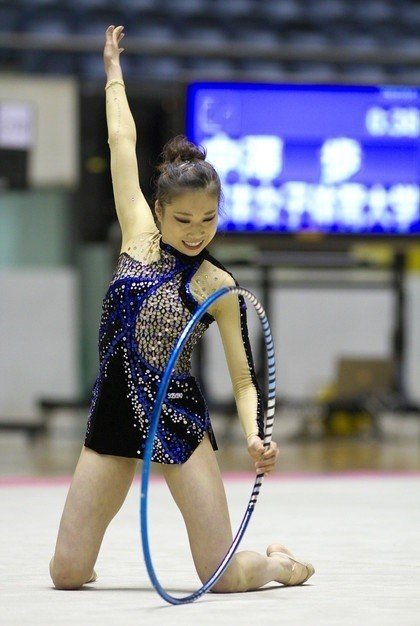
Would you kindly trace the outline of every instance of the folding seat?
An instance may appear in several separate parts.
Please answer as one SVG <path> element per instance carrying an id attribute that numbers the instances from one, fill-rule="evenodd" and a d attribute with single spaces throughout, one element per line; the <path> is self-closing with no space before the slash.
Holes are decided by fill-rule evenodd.
<path id="1" fill-rule="evenodd" d="M 343 66 L 341 73 L 343 78 L 351 80 L 351 82 L 359 83 L 365 83 L 380 84 L 389 80 L 389 75 L 384 67 L 378 64 L 348 64 Z"/>
<path id="2" fill-rule="evenodd" d="M 232 21 L 230 28 L 231 38 L 233 42 L 244 43 L 257 44 L 262 47 L 272 48 L 284 42 L 281 30 L 276 24 L 268 24 L 256 16 L 242 17 Z"/>
<path id="3" fill-rule="evenodd" d="M 19 2 L 21 9 L 45 9 L 45 8 L 57 6 L 62 3 L 57 0 L 24 0 Z M 18 4 L 17 2 L 14 4 Z"/>
<path id="4" fill-rule="evenodd" d="M 73 34 L 74 26 L 73 16 L 71 12 L 62 7 L 51 7 L 31 12 L 26 18 L 20 29 L 24 33 L 41 34 L 49 38 L 59 38 L 65 35 Z"/>
<path id="5" fill-rule="evenodd" d="M 311 81 L 332 82 L 336 81 L 338 73 L 333 63 L 302 62 L 292 63 L 292 66 L 294 77 L 307 81 Z"/>
<path id="6" fill-rule="evenodd" d="M 418 37 L 415 37 L 411 35 L 405 35 L 401 33 L 395 37 L 395 46 L 398 50 L 402 52 L 415 53 L 418 55 L 419 49 L 419 41 Z"/>
<path id="7" fill-rule="evenodd" d="M 75 17 L 76 24 L 74 30 L 74 34 L 83 35 L 92 46 L 95 49 L 79 53 L 77 61 L 80 75 L 99 79 L 105 77 L 102 52 L 105 39 L 105 31 L 110 24 L 118 25 L 124 23 L 125 13 L 117 8 L 107 8 L 103 6 L 89 7 L 84 8 L 80 5 Z"/>
<path id="8" fill-rule="evenodd" d="M 217 47 L 220 43 L 224 43 L 229 41 L 228 33 L 224 30 L 222 26 L 215 21 L 216 20 L 204 19 L 190 19 L 186 21 L 180 35 L 184 41 L 201 42 L 208 44 L 213 44 Z"/>
<path id="9" fill-rule="evenodd" d="M 330 40 L 331 44 L 345 48 L 349 50 L 354 49 L 355 51 L 372 52 L 379 52 L 382 48 L 379 34 L 377 35 L 371 32 L 364 32 L 361 30 L 356 30 L 353 26 L 346 29 L 341 28 L 332 33 Z"/>
<path id="10" fill-rule="evenodd" d="M 353 18 L 363 24 L 369 23 L 373 25 L 391 21 L 394 19 L 395 15 L 398 11 L 398 7 L 395 7 L 393 3 L 388 0 L 369 0 L 369 2 L 355 2 L 352 7 L 352 11 L 351 11 Z"/>
<path id="11" fill-rule="evenodd" d="M 242 79 L 248 79 L 247 77 L 254 82 L 257 81 L 263 82 L 267 81 L 272 82 L 279 82 L 277 81 L 287 82 L 288 73 L 286 64 L 276 61 L 258 60 L 245 60 L 240 63 L 240 69 L 239 73 Z"/>
<path id="12" fill-rule="evenodd" d="M 115 2 L 113 7 L 102 7 L 104 6 L 92 7 L 86 6 L 86 8 L 79 6 L 77 11 L 75 13 L 75 33 L 82 35 L 105 36 L 106 28 L 111 24 L 118 25 L 122 24 L 127 27 L 125 20 L 126 15 L 125 12 L 115 7 Z"/>
<path id="13" fill-rule="evenodd" d="M 244 43 L 256 44 L 260 47 L 274 48 L 283 42 L 281 36 L 272 29 L 270 29 L 258 26 L 254 27 L 249 26 L 235 30 L 232 34 L 232 38 L 236 41 Z"/>
<path id="14" fill-rule="evenodd" d="M 252 0 L 214 0 L 211 3 L 211 9 L 214 17 L 223 22 L 235 20 L 243 17 L 248 18 L 257 13 L 257 3 Z"/>
<path id="15" fill-rule="evenodd" d="M 33 3 L 28 9 L 24 19 L 21 24 L 20 31 L 26 34 L 42 35 L 43 40 L 47 41 L 56 40 L 60 40 L 69 35 L 73 34 L 74 26 L 72 13 L 64 6 L 49 6 L 35 7 Z M 21 53 L 21 70 L 28 72 L 62 74 L 72 74 L 75 70 L 74 55 L 70 52 L 54 50 L 26 50 Z"/>
<path id="16" fill-rule="evenodd" d="M 300 50 L 313 51 L 325 50 L 329 44 L 327 36 L 322 31 L 306 30 L 300 30 L 294 29 L 285 34 L 284 42 L 291 45 Z"/>
<path id="17" fill-rule="evenodd" d="M 130 38 L 130 40 L 139 39 L 147 39 L 157 43 L 166 43 L 177 40 L 181 37 L 178 29 L 168 21 L 163 21 L 159 15 L 149 13 L 142 19 L 138 18 L 125 28 L 126 37 Z"/>
<path id="18" fill-rule="evenodd" d="M 301 4 L 298 0 L 262 0 L 256 2 L 255 11 L 256 15 L 263 20 L 267 24 L 284 26 L 299 23 L 306 18 Z"/>
<path id="19" fill-rule="evenodd" d="M 13 2 L 8 2 L 1 6 L 0 7 L 0 36 L 3 34 L 7 34 L 18 31 L 20 26 L 22 14 L 22 9 Z M 21 55 L 20 51 L 12 49 L 6 49 L 2 48 L 0 51 L 0 62 L 4 70 L 5 69 L 14 69 L 19 60 Z"/>
<path id="20" fill-rule="evenodd" d="M 208 2 L 208 0 L 172 0 L 162 1 L 155 3 L 154 10 L 160 10 L 171 21 L 181 21 L 187 18 L 194 17 L 203 17 L 210 14 L 213 9 L 212 8 L 213 2 Z"/>
<path id="21" fill-rule="evenodd" d="M 418 87 L 420 86 L 420 67 L 415 67 L 404 65 L 400 65 L 396 66 L 392 66 L 389 71 L 391 79 L 395 79 L 408 85 L 412 85 Z"/>
<path id="22" fill-rule="evenodd" d="M 83 53 L 78 56 L 77 63 L 77 73 L 82 77 L 86 77 L 98 80 L 103 79 L 105 80 L 106 78 L 103 59 L 101 53 Z"/>
<path id="23" fill-rule="evenodd" d="M 395 22 L 400 28 L 401 33 L 403 33 L 404 37 L 413 37 L 418 39 L 418 36 L 420 28 L 420 4 L 414 3 L 409 4 L 406 2 L 402 2 L 395 14 Z"/>
<path id="24" fill-rule="evenodd" d="M 54 51 L 50 51 L 46 52 L 42 51 L 35 51 L 30 53 L 26 52 L 24 53 L 21 65 L 21 69 L 27 72 L 44 74 L 65 75 L 72 75 L 77 73 L 77 65 L 75 56 L 69 53 Z"/>
<path id="25" fill-rule="evenodd" d="M 200 58 L 191 60 L 188 64 L 188 71 L 192 79 L 197 80 L 205 80 L 209 79 L 214 80 L 233 80 L 235 76 L 235 72 L 236 64 L 230 60 L 224 59 L 216 59 Z"/>
<path id="26" fill-rule="evenodd" d="M 156 0 L 118 0 L 118 2 L 113 2 L 113 6 L 115 6 L 121 10 L 126 11 L 130 15 L 134 12 L 146 10 L 146 11 L 153 10 L 156 6 L 157 3 Z"/>
<path id="27" fill-rule="evenodd" d="M 7 3 L 3 3 L 0 7 L 0 33 L 5 33 L 17 31 L 21 21 L 22 13 L 22 8 L 15 3 L 9 2 Z"/>
<path id="28" fill-rule="evenodd" d="M 184 62 L 179 59 L 171 57 L 157 57 L 138 55 L 132 59 L 129 75 L 131 80 L 139 80 L 146 79 L 149 81 L 175 81 L 179 79 L 184 72 Z"/>
<path id="29" fill-rule="evenodd" d="M 302 11 L 306 20 L 311 23 L 317 26 L 321 26 L 324 30 L 334 26 L 335 23 L 351 18 L 352 5 L 347 0 L 313 0 L 307 3 L 305 7 Z"/>
<path id="30" fill-rule="evenodd" d="M 75 11 L 82 13 L 86 11 L 94 10 L 109 9 L 116 6 L 120 2 L 112 2 L 112 0 L 66 0 L 68 4 L 72 6 Z"/>

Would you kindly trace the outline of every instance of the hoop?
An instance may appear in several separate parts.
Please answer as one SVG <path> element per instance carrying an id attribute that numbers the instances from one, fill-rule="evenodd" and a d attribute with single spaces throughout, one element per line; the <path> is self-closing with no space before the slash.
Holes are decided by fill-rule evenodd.
<path id="1" fill-rule="evenodd" d="M 140 506 L 141 540 L 146 567 L 151 581 L 156 590 L 163 599 L 172 604 L 182 604 L 192 602 L 208 591 L 222 575 L 228 566 L 245 532 L 256 504 L 263 478 L 263 474 L 257 475 L 246 511 L 238 530 L 229 549 L 217 569 L 202 587 L 193 593 L 182 598 L 177 598 L 167 593 L 159 583 L 152 562 L 148 537 L 147 498 L 153 443 L 163 402 L 165 398 L 171 374 L 182 350 L 191 332 L 214 301 L 230 293 L 234 293 L 247 297 L 254 306 L 259 317 L 262 325 L 267 352 L 268 378 L 268 397 L 263 446 L 267 449 L 270 445 L 273 429 L 275 406 L 275 362 L 273 341 L 268 320 L 262 305 L 250 291 L 241 287 L 224 287 L 213 294 L 202 303 L 186 326 L 172 352 L 162 378 L 151 419 L 150 428 L 146 442 L 143 459 Z"/>

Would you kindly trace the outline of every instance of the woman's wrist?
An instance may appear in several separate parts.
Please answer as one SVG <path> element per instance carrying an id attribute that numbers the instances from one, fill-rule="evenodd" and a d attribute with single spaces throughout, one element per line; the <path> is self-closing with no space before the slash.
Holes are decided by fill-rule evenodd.
<path id="1" fill-rule="evenodd" d="M 108 80 L 105 85 L 105 90 L 106 90 L 110 87 L 116 84 L 123 86 L 125 89 L 125 85 L 124 81 L 117 79 L 110 79 L 112 80 Z"/>
<path id="2" fill-rule="evenodd" d="M 119 80 L 124 83 L 122 71 L 120 64 L 118 63 L 120 62 L 112 64 L 114 63 L 109 64 L 106 70 L 107 82 L 109 82 L 112 80 Z"/>
<path id="3" fill-rule="evenodd" d="M 250 438 L 257 437 L 259 438 L 258 433 L 252 433 L 248 435 L 247 436 L 247 440 L 248 442 Z"/>

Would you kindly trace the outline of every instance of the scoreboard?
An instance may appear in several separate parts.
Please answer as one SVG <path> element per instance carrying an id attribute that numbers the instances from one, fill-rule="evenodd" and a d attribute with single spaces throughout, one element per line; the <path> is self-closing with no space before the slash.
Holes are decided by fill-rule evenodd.
<path id="1" fill-rule="evenodd" d="M 219 231 L 230 232 L 294 234 L 307 232 L 340 235 L 414 235 L 420 233 L 420 88 L 407 86 L 301 85 L 234 83 L 206 83 L 192 83 L 187 90 L 187 133 L 190 139 L 206 148 L 207 158 L 215 167 L 222 181 L 224 215 L 219 218 Z"/>

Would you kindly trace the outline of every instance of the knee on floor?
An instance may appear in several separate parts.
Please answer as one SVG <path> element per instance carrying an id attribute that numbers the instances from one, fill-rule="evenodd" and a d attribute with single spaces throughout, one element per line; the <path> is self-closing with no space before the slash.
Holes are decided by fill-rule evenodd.
<path id="1" fill-rule="evenodd" d="M 230 573 L 223 575 L 211 589 L 211 592 L 216 593 L 237 593 L 241 592 L 246 591 L 246 584 L 240 571 L 236 574 Z"/>
<path id="2" fill-rule="evenodd" d="M 76 568 L 69 562 L 60 563 L 53 559 L 50 563 L 50 575 L 55 588 L 63 590 L 72 590 L 79 589 L 89 578 L 89 574 L 82 570 Z"/>

